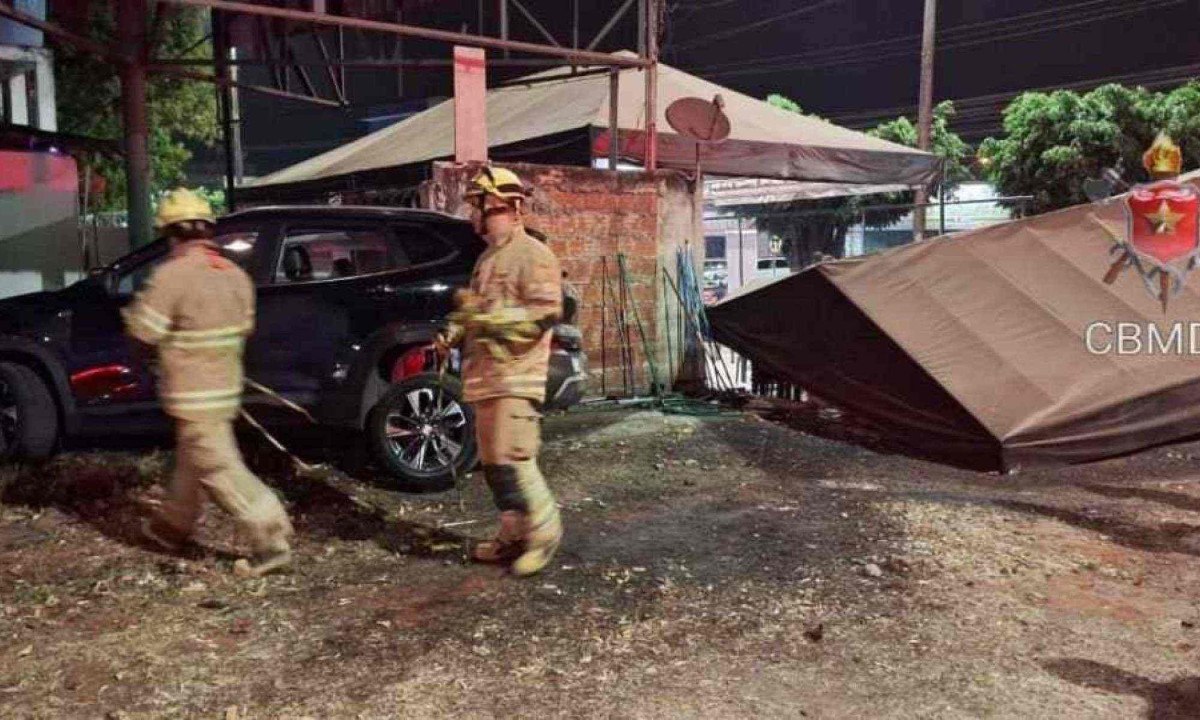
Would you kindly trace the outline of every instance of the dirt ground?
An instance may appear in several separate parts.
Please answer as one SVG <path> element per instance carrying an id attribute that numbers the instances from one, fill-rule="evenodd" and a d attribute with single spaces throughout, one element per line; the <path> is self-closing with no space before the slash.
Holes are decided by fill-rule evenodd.
<path id="1" fill-rule="evenodd" d="M 1001 477 L 960 471 L 842 441 L 853 431 L 824 413 L 692 417 L 632 411 L 574 413 L 547 420 L 544 466 L 559 495 L 569 535 L 551 569 L 530 581 L 464 562 L 464 545 L 491 532 L 489 499 L 477 481 L 460 501 L 455 493 L 406 495 L 364 481 L 295 479 L 269 451 L 255 451 L 255 466 L 282 491 L 297 522 L 299 558 L 294 572 L 252 581 L 237 580 L 229 571 L 236 547 L 227 520 L 210 511 L 197 550 L 179 558 L 154 552 L 136 538 L 136 519 L 169 469 L 169 454 L 154 450 L 72 452 L 41 468 L 0 468 L 0 716 L 7 718 L 517 718 L 1200 718 L 1200 445 L 1183 445 L 1089 466 Z"/>

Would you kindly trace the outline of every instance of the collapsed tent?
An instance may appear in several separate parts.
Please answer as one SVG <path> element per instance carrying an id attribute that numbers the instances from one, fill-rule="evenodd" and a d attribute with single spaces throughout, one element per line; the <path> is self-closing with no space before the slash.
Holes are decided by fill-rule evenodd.
<path id="1" fill-rule="evenodd" d="M 1191 277 L 1164 309 L 1135 267 L 1125 267 L 1110 285 L 1103 281 L 1114 267 L 1113 236 L 1126 230 L 1123 197 L 1102 204 L 1082 206 L 967 233 L 924 241 L 869 257 L 822 264 L 770 284 L 747 289 L 709 310 L 715 339 L 752 359 L 755 369 L 803 387 L 822 398 L 875 422 L 893 439 L 926 457 L 969 468 L 990 470 L 1084 462 L 1200 435 L 1200 290 L 1200 277 Z"/>
<path id="2" fill-rule="evenodd" d="M 660 63 L 658 85 L 659 162 L 662 167 L 695 170 L 696 142 L 672 133 L 664 112 L 671 102 L 688 96 L 709 100 L 720 93 L 733 128 L 728 139 L 703 147 L 703 170 L 714 175 L 773 178 L 822 183 L 821 195 L 831 192 L 829 183 L 841 188 L 840 194 L 852 193 L 854 185 L 910 186 L 934 182 L 941 169 L 937 156 L 781 109 Z M 508 86 L 489 90 L 486 101 L 490 155 L 495 160 L 574 162 L 590 166 L 592 160 L 607 157 L 611 139 L 609 133 L 610 78 L 607 72 L 572 74 L 565 67 L 529 76 Z M 247 200 L 290 196 L 305 188 L 329 191 L 357 189 L 402 170 L 453 156 L 454 100 L 449 101 L 336 149 L 264 177 L 239 193 Z M 645 81 L 642 69 L 620 70 L 618 98 L 618 148 L 621 159 L 641 162 L 645 154 Z"/>

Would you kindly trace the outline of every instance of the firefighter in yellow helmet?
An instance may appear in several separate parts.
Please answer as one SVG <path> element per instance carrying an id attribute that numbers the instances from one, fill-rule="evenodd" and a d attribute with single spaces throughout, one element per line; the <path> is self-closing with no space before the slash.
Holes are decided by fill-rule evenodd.
<path id="1" fill-rule="evenodd" d="M 511 563 L 511 570 L 520 577 L 536 573 L 548 563 L 558 546 L 563 532 L 558 507 L 536 462 L 540 444 L 540 406 L 544 402 L 550 351 L 551 331 L 562 313 L 561 271 L 558 261 L 546 245 L 528 235 L 522 224 L 527 192 L 518 176 L 507 168 L 486 168 L 473 179 L 464 197 L 474 207 L 476 229 L 489 246 L 476 262 L 469 290 L 459 294 L 459 309 L 452 317 L 445 344 L 464 343 L 463 380 L 466 400 L 473 405 L 483 470 L 501 518 L 498 536 L 473 548 L 473 558 L 480 562 Z"/>
<path id="2" fill-rule="evenodd" d="M 129 307 L 123 311 L 127 332 L 138 342 L 156 350 L 158 359 L 158 390 L 164 411 L 175 420 L 176 458 L 169 496 L 159 511 L 142 525 L 145 536 L 167 550 L 178 550 L 191 538 L 206 496 L 231 515 L 252 546 L 253 558 L 239 560 L 234 569 L 241 575 L 257 576 L 290 563 L 292 526 L 278 497 L 244 466 L 231 426 L 240 408 L 243 379 L 242 357 L 245 340 L 255 327 L 255 296 L 252 281 L 240 267 L 221 256 L 213 241 L 215 222 L 209 203 L 189 190 L 178 188 L 161 200 L 155 222 L 157 232 L 169 239 L 171 250 L 166 260 L 156 267 Z"/>

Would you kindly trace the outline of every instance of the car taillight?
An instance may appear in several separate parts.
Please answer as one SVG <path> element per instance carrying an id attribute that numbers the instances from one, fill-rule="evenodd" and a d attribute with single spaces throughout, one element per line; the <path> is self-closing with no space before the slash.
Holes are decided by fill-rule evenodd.
<path id="1" fill-rule="evenodd" d="M 139 387 L 132 370 L 126 366 L 113 364 L 95 367 L 82 370 L 71 375 L 70 382 L 73 393 L 79 400 L 86 401 L 110 398 L 120 398 L 132 396 Z"/>
<path id="2" fill-rule="evenodd" d="M 397 382 L 421 373 L 428 367 L 430 354 L 435 352 L 431 347 L 418 347 L 407 351 L 392 368 L 391 381 Z"/>

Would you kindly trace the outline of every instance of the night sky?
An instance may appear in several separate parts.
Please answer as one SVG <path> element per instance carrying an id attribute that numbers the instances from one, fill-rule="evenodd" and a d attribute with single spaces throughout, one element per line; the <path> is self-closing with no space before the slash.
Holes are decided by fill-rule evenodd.
<path id="1" fill-rule="evenodd" d="M 759 0 L 724 3 L 703 11 L 689 8 L 717 4 L 707 0 L 674 2 L 666 61 L 755 96 L 783 91 L 808 110 L 831 118 L 865 119 L 860 113 L 879 110 L 910 111 L 915 107 L 919 76 L 919 45 L 923 8 L 922 0 Z M 939 4 L 938 25 L 947 48 L 936 55 L 935 98 L 944 99 L 968 98 L 1200 63 L 1200 1 L 1081 0 L 942 0 Z M 699 44 L 703 37 L 815 5 L 819 9 Z M 962 124 L 973 133 L 994 128 L 997 119 L 994 110 L 969 113 Z M 741 69 L 734 63 L 809 52 L 809 59 L 784 59 L 750 68 L 755 73 L 723 74 Z M 889 55 L 871 62 L 847 64 L 850 55 Z M 866 44 L 907 37 L 907 42 L 856 49 Z M 838 61 L 842 64 L 805 68 L 806 63 Z M 956 49 L 950 44 L 982 41 Z M 844 50 L 812 57 L 831 48 Z M 1200 76 L 1199 66 L 1187 69 Z M 1031 12 L 1044 14 L 1020 19 Z"/>

